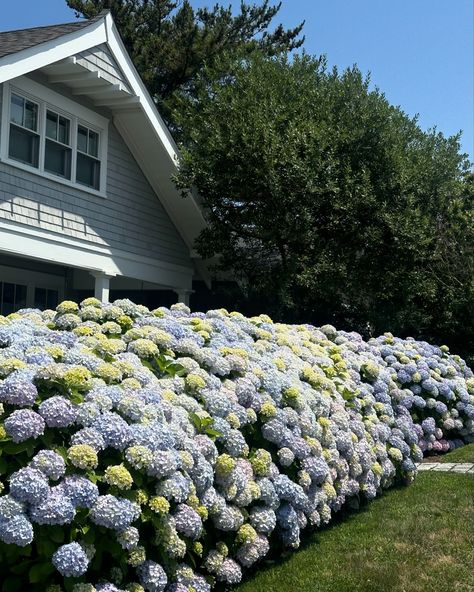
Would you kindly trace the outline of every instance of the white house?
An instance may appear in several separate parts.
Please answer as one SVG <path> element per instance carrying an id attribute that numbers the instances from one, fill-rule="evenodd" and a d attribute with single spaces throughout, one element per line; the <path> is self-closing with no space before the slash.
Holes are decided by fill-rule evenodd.
<path id="1" fill-rule="evenodd" d="M 124 47 L 110 13 L 105 12 L 88 21 L 0 33 L 0 314 L 26 306 L 51 307 L 64 297 L 77 298 L 93 294 L 106 302 L 111 294 L 118 297 L 161 293 L 188 302 L 193 279 L 205 279 L 205 269 L 193 251 L 193 242 L 206 222 L 195 198 L 181 198 L 171 179 L 177 165 L 177 148 Z"/>

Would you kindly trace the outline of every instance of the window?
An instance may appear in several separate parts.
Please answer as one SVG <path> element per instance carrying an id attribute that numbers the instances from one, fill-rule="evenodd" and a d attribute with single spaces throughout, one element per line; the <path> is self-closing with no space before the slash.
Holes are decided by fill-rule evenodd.
<path id="1" fill-rule="evenodd" d="M 58 304 L 59 300 L 59 295 L 58 290 L 44 288 L 40 288 L 36 287 L 35 290 L 34 303 L 34 307 L 41 310 L 50 309 L 55 309 Z"/>
<path id="2" fill-rule="evenodd" d="M 12 93 L 11 95 L 10 122 L 9 156 L 14 159 L 37 168 L 39 157 L 39 141 L 40 137 L 37 132 L 38 130 L 38 104 Z"/>
<path id="3" fill-rule="evenodd" d="M 47 110 L 46 115 L 46 131 L 45 150 L 44 169 L 49 172 L 68 179 L 71 178 L 71 152 L 70 141 L 70 120 L 52 111 Z"/>
<path id="4" fill-rule="evenodd" d="M 27 286 L 23 285 L 6 282 L 0 282 L 0 314 L 5 315 L 12 313 L 26 306 Z"/>
<path id="5" fill-rule="evenodd" d="M 77 182 L 93 188 L 98 189 L 100 180 L 100 160 L 98 159 L 99 143 L 99 133 L 78 124 L 77 141 L 77 157 L 76 178 Z"/>
<path id="6" fill-rule="evenodd" d="M 29 79 L 21 77 L 15 80 L 15 87 L 5 83 L 3 105 L 2 128 L 7 130 L 7 137 L 1 136 L 0 157 L 21 168 L 33 169 L 40 174 L 94 193 L 105 194 L 107 143 L 107 120 L 98 114 L 56 93 Z"/>

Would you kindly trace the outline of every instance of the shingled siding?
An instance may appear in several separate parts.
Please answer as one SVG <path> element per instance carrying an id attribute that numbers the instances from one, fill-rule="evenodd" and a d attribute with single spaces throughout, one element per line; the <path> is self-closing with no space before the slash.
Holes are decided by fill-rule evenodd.
<path id="1" fill-rule="evenodd" d="M 109 150 L 107 170 L 107 197 L 103 198 L 0 162 L 0 218 L 74 238 L 88 241 L 89 245 L 106 245 L 129 253 L 190 267 L 189 251 L 180 236 L 115 127 L 109 123 Z M 0 102 L 2 95 L 0 86 Z"/>
<path id="2" fill-rule="evenodd" d="M 113 84 L 120 84 L 128 90 L 130 90 L 126 82 L 125 78 L 118 65 L 105 44 L 103 44 L 81 53 L 75 56 L 77 64 L 81 65 L 91 71 L 100 71 L 101 77 Z"/>

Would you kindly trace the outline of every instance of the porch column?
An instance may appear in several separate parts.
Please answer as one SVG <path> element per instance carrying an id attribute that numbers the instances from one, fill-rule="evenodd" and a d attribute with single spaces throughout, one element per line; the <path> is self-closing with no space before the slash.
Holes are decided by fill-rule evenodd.
<path id="1" fill-rule="evenodd" d="M 179 303 L 183 303 L 187 306 L 189 306 L 190 295 L 193 293 L 193 290 L 185 289 L 176 289 L 174 290 L 177 295 L 177 302 Z"/>
<path id="2" fill-rule="evenodd" d="M 95 279 L 94 296 L 99 300 L 104 303 L 109 303 L 110 279 L 113 275 L 109 275 L 103 272 L 91 272 L 91 274 Z"/>

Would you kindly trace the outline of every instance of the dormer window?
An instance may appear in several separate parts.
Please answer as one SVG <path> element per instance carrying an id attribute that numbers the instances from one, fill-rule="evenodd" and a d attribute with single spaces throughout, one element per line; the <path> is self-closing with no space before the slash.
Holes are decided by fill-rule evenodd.
<path id="1" fill-rule="evenodd" d="M 105 195 L 107 143 L 107 120 L 96 113 L 28 79 L 22 78 L 15 81 L 15 86 L 5 84 L 3 107 L 2 132 L 0 157 L 12 164 L 84 190 Z M 7 130 L 6 137 L 3 130 Z"/>

